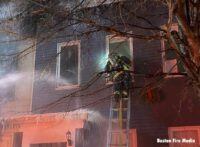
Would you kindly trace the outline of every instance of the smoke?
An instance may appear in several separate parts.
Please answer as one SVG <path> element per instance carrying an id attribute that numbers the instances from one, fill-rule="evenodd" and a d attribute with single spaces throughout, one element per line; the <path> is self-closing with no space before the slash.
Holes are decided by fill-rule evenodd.
<path id="1" fill-rule="evenodd" d="M 99 55 L 98 62 L 98 66 L 100 70 L 100 71 L 104 70 L 105 67 L 108 60 L 108 53 L 103 53 Z"/>
<path id="2" fill-rule="evenodd" d="M 14 15 L 14 3 L 9 2 L 6 4 L 1 5 L 0 14 L 0 20 L 2 20 L 13 17 Z"/>
<path id="3" fill-rule="evenodd" d="M 106 146 L 107 133 L 108 123 L 108 119 L 106 117 L 102 116 L 102 114 L 97 111 L 95 111 L 87 109 L 83 109 L 79 110 L 76 110 L 81 113 L 85 113 L 85 111 L 88 115 L 88 117 L 87 122 L 86 122 L 84 127 L 87 131 L 86 136 L 84 136 L 84 142 L 89 146 L 94 146 L 99 147 Z M 94 136 L 98 136 L 98 139 L 94 139 Z"/>
<path id="4" fill-rule="evenodd" d="M 11 86 L 12 85 L 13 85 L 22 78 L 22 75 L 20 74 L 15 73 L 17 74 L 12 73 L 14 74 L 9 74 L 5 76 L 5 77 L 0 79 L 0 88 L 7 88 Z"/>
<path id="5" fill-rule="evenodd" d="M 103 121 L 102 122 L 107 120 L 107 118 L 105 118 L 105 117 L 101 115 L 99 111 L 95 111 L 90 109 L 79 109 L 74 111 L 76 114 L 76 112 L 81 114 L 82 112 L 83 114 L 86 113 L 88 114 L 88 119 L 87 120 L 91 122 L 94 122 L 99 123 L 99 121 Z"/>
<path id="6" fill-rule="evenodd" d="M 3 104 L 15 98 L 15 88 L 17 83 L 21 83 L 20 82 L 23 78 L 23 74 L 19 73 L 11 73 L 7 74 L 1 77 L 0 80 L 0 104 Z"/>
<path id="7" fill-rule="evenodd" d="M 49 71 L 48 70 L 44 70 L 42 71 L 35 71 L 35 76 L 34 81 L 40 83 L 40 82 L 52 85 L 57 85 L 55 84 L 62 85 L 69 85 L 72 83 L 66 79 L 61 77 L 60 76 L 59 78 L 57 74 L 53 74 Z"/>

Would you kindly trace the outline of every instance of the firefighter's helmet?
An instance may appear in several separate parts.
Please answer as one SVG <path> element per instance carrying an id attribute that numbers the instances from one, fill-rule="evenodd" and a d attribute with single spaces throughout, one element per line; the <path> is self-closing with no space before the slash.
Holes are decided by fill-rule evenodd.
<path id="1" fill-rule="evenodd" d="M 120 58 L 118 54 L 114 52 L 110 53 L 108 56 L 109 60 L 113 66 L 114 63 L 115 65 L 119 59 Z"/>

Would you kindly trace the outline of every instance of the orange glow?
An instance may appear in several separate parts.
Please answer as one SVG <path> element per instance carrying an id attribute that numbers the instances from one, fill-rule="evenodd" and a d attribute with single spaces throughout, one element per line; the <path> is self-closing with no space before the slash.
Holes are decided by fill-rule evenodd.
<path id="1" fill-rule="evenodd" d="M 16 117 L 14 118 L 7 119 L 4 124 L 4 128 L 2 132 L 0 143 L 0 147 L 12 147 L 12 143 L 13 133 L 16 132 L 23 132 L 23 136 L 22 147 L 29 147 L 30 144 L 43 143 L 64 142 L 66 142 L 66 133 L 69 129 L 72 134 L 72 140 L 75 140 L 75 129 L 78 128 L 83 128 L 84 123 L 87 118 L 87 114 L 71 113 L 56 113 L 54 114 L 30 115 Z"/>

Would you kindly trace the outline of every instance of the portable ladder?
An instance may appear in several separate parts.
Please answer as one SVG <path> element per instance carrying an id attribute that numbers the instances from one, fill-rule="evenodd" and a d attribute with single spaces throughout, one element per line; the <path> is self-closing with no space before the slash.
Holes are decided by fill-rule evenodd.
<path id="1" fill-rule="evenodd" d="M 130 129 L 130 93 L 128 98 L 122 98 L 117 106 L 115 105 L 115 101 L 113 97 L 111 99 L 110 111 L 109 122 L 108 132 L 107 143 L 107 147 L 128 147 L 130 146 L 130 142 L 129 138 L 130 134 L 129 128 Z"/>

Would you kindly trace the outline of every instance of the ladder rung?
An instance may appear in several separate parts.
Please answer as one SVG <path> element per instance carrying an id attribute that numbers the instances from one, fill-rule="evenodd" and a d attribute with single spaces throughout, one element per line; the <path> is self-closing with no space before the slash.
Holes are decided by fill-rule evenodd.
<path id="1" fill-rule="evenodd" d="M 119 111 L 119 108 L 112 108 L 113 111 Z M 129 109 L 125 108 L 122 108 L 122 111 L 127 111 Z"/>
<path id="2" fill-rule="evenodd" d="M 111 120 L 114 122 L 119 122 L 120 120 L 116 118 Z M 128 120 L 123 118 L 122 121 L 122 122 L 126 122 Z"/>
<path id="3" fill-rule="evenodd" d="M 108 133 L 115 134 L 121 133 L 121 132 L 126 134 L 127 132 L 127 130 L 126 129 L 120 130 L 122 129 L 116 129 Z"/>
<path id="4" fill-rule="evenodd" d="M 128 100 L 130 98 L 122 98 L 122 100 Z"/>
<path id="5" fill-rule="evenodd" d="M 110 144 L 110 146 L 117 146 L 115 147 L 122 146 L 126 146 L 126 144 Z"/>
<path id="6" fill-rule="evenodd" d="M 120 98 L 120 102 L 116 102 L 114 98 L 111 101 L 110 113 L 109 122 L 109 128 L 108 132 L 107 147 L 127 147 L 129 143 L 129 138 L 128 140 L 130 133 L 129 134 L 129 129 L 130 111 L 130 97 Z M 119 138 L 117 136 L 121 134 L 122 132 L 123 136 L 123 142 L 119 142 L 118 140 L 115 140 Z M 124 135 L 126 135 L 126 142 L 124 136 Z M 113 138 L 114 135 L 114 137 L 116 136 L 118 138 Z"/>
<path id="7" fill-rule="evenodd" d="M 122 102 L 123 100 L 126 101 L 130 98 L 122 98 Z M 115 102 L 114 98 L 113 101 L 114 102 Z"/>

